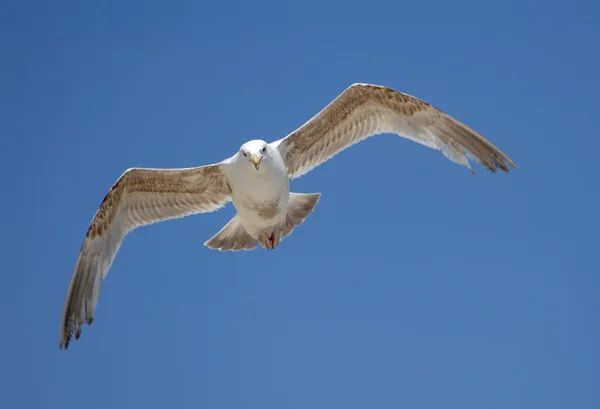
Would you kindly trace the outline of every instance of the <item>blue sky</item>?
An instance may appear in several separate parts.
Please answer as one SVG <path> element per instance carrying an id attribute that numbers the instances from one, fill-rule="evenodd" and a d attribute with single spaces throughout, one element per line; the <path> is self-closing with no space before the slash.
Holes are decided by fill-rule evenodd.
<path id="1" fill-rule="evenodd" d="M 598 3 L 578 1 L 494 2 L 432 0 L 428 2 L 186 2 L 6 2 L 1 17 L 0 102 L 4 184 L 3 277 L 0 289 L 0 406 L 7 408 L 260 408 L 599 408 L 600 278 L 598 267 L 598 116 L 600 19 Z M 291 184 L 294 192 L 323 192 L 314 214 L 273 252 L 218 253 L 202 246 L 235 213 L 232 205 L 216 213 L 167 222 L 133 231 L 125 240 L 104 285 L 94 324 L 66 352 L 57 350 L 60 316 L 67 287 L 86 230 L 104 194 L 128 167 L 186 167 L 216 162 L 233 154 L 244 141 L 256 138 L 274 140 L 299 127 L 354 81 L 385 85 L 422 98 L 485 134 L 517 163 L 519 171 L 495 175 L 478 166 L 476 176 L 434 151 L 389 134 L 363 142 Z"/>

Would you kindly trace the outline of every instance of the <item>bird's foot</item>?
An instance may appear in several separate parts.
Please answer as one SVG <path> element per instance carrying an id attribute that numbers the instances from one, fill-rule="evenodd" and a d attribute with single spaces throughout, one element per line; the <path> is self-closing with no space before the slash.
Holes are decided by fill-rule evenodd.
<path id="1" fill-rule="evenodd" d="M 261 233 L 258 240 L 262 247 L 268 250 L 271 250 L 275 248 L 279 245 L 282 233 L 282 229 L 278 227 L 268 234 L 261 231 Z"/>
<path id="2" fill-rule="evenodd" d="M 268 250 L 270 250 L 274 248 L 272 243 L 273 243 L 271 236 L 263 232 L 261 232 L 259 237 L 258 240 L 262 247 Z"/>

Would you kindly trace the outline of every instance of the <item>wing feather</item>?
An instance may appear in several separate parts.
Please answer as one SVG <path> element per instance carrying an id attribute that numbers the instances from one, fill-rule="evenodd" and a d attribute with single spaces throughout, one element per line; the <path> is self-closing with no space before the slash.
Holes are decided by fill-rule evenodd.
<path id="1" fill-rule="evenodd" d="M 508 172 L 508 166 L 516 169 L 516 165 L 498 148 L 488 140 L 474 130 L 424 101 L 410 95 L 385 87 L 368 84 L 353 84 L 316 115 L 295 131 L 275 143 L 283 157 L 290 177 L 297 178 L 308 172 L 347 148 L 371 136 L 384 133 L 393 133 L 433 149 L 439 150 L 449 159 L 467 167 L 474 173 L 467 159 L 473 159 L 494 173 L 498 169 Z"/>
<path id="2" fill-rule="evenodd" d="M 80 337 L 82 324 L 91 324 L 100 295 L 103 279 L 105 279 L 124 238 L 130 232 L 136 228 L 165 220 L 183 217 L 189 215 L 214 211 L 225 205 L 231 198 L 231 191 L 228 180 L 219 163 L 195 168 L 175 169 L 155 169 L 133 168 L 124 172 L 106 195 L 90 224 L 79 254 L 68 289 L 61 320 L 59 348 L 67 348 L 74 333 L 76 340 Z"/>

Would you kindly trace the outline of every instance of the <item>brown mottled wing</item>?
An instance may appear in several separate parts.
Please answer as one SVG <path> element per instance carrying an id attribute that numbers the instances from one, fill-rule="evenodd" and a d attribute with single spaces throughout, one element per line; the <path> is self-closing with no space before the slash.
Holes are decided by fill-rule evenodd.
<path id="1" fill-rule="evenodd" d="M 353 84 L 321 111 L 299 128 L 284 138 L 274 143 L 278 148 L 283 157 L 290 177 L 296 179 L 331 158 L 346 148 L 376 134 L 393 133 L 442 152 L 449 159 L 467 167 L 474 173 L 468 161 L 467 156 L 494 172 L 498 169 L 508 172 L 507 165 L 516 168 L 515 164 L 498 148 L 474 130 L 429 104 L 417 98 L 386 87 L 367 84 Z"/>
<path id="2" fill-rule="evenodd" d="M 82 323 L 91 324 L 100 293 L 103 280 L 106 276 L 125 235 L 138 227 L 169 219 L 180 218 L 188 215 L 215 211 L 225 205 L 231 198 L 231 192 L 228 181 L 219 164 L 180 169 L 153 169 L 133 168 L 125 171 L 104 198 L 88 229 L 77 260 L 68 289 L 61 320 L 59 349 L 68 347 L 72 335 L 79 339 Z"/>

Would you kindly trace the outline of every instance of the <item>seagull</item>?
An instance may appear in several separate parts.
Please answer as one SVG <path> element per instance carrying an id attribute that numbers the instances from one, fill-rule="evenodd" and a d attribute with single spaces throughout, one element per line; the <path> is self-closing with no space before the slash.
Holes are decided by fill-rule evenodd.
<path id="1" fill-rule="evenodd" d="M 191 215 L 216 211 L 231 201 L 237 212 L 222 229 L 204 243 L 207 248 L 223 251 L 253 250 L 258 246 L 272 250 L 310 215 L 319 201 L 321 193 L 290 193 L 290 180 L 300 177 L 349 147 L 371 136 L 387 133 L 395 134 L 441 152 L 451 161 L 467 167 L 474 174 L 468 158 L 495 173 L 499 169 L 505 172 L 518 168 L 500 149 L 474 130 L 421 99 L 384 86 L 356 83 L 347 88 L 312 118 L 284 138 L 268 143 L 262 140 L 249 140 L 232 156 L 218 163 L 189 168 L 168 169 L 130 168 L 121 175 L 103 199 L 87 230 L 68 288 L 60 325 L 59 349 L 67 349 L 71 338 L 80 339 L 82 325 L 92 323 L 102 285 L 125 236 L 136 228 L 162 221 Z"/>

